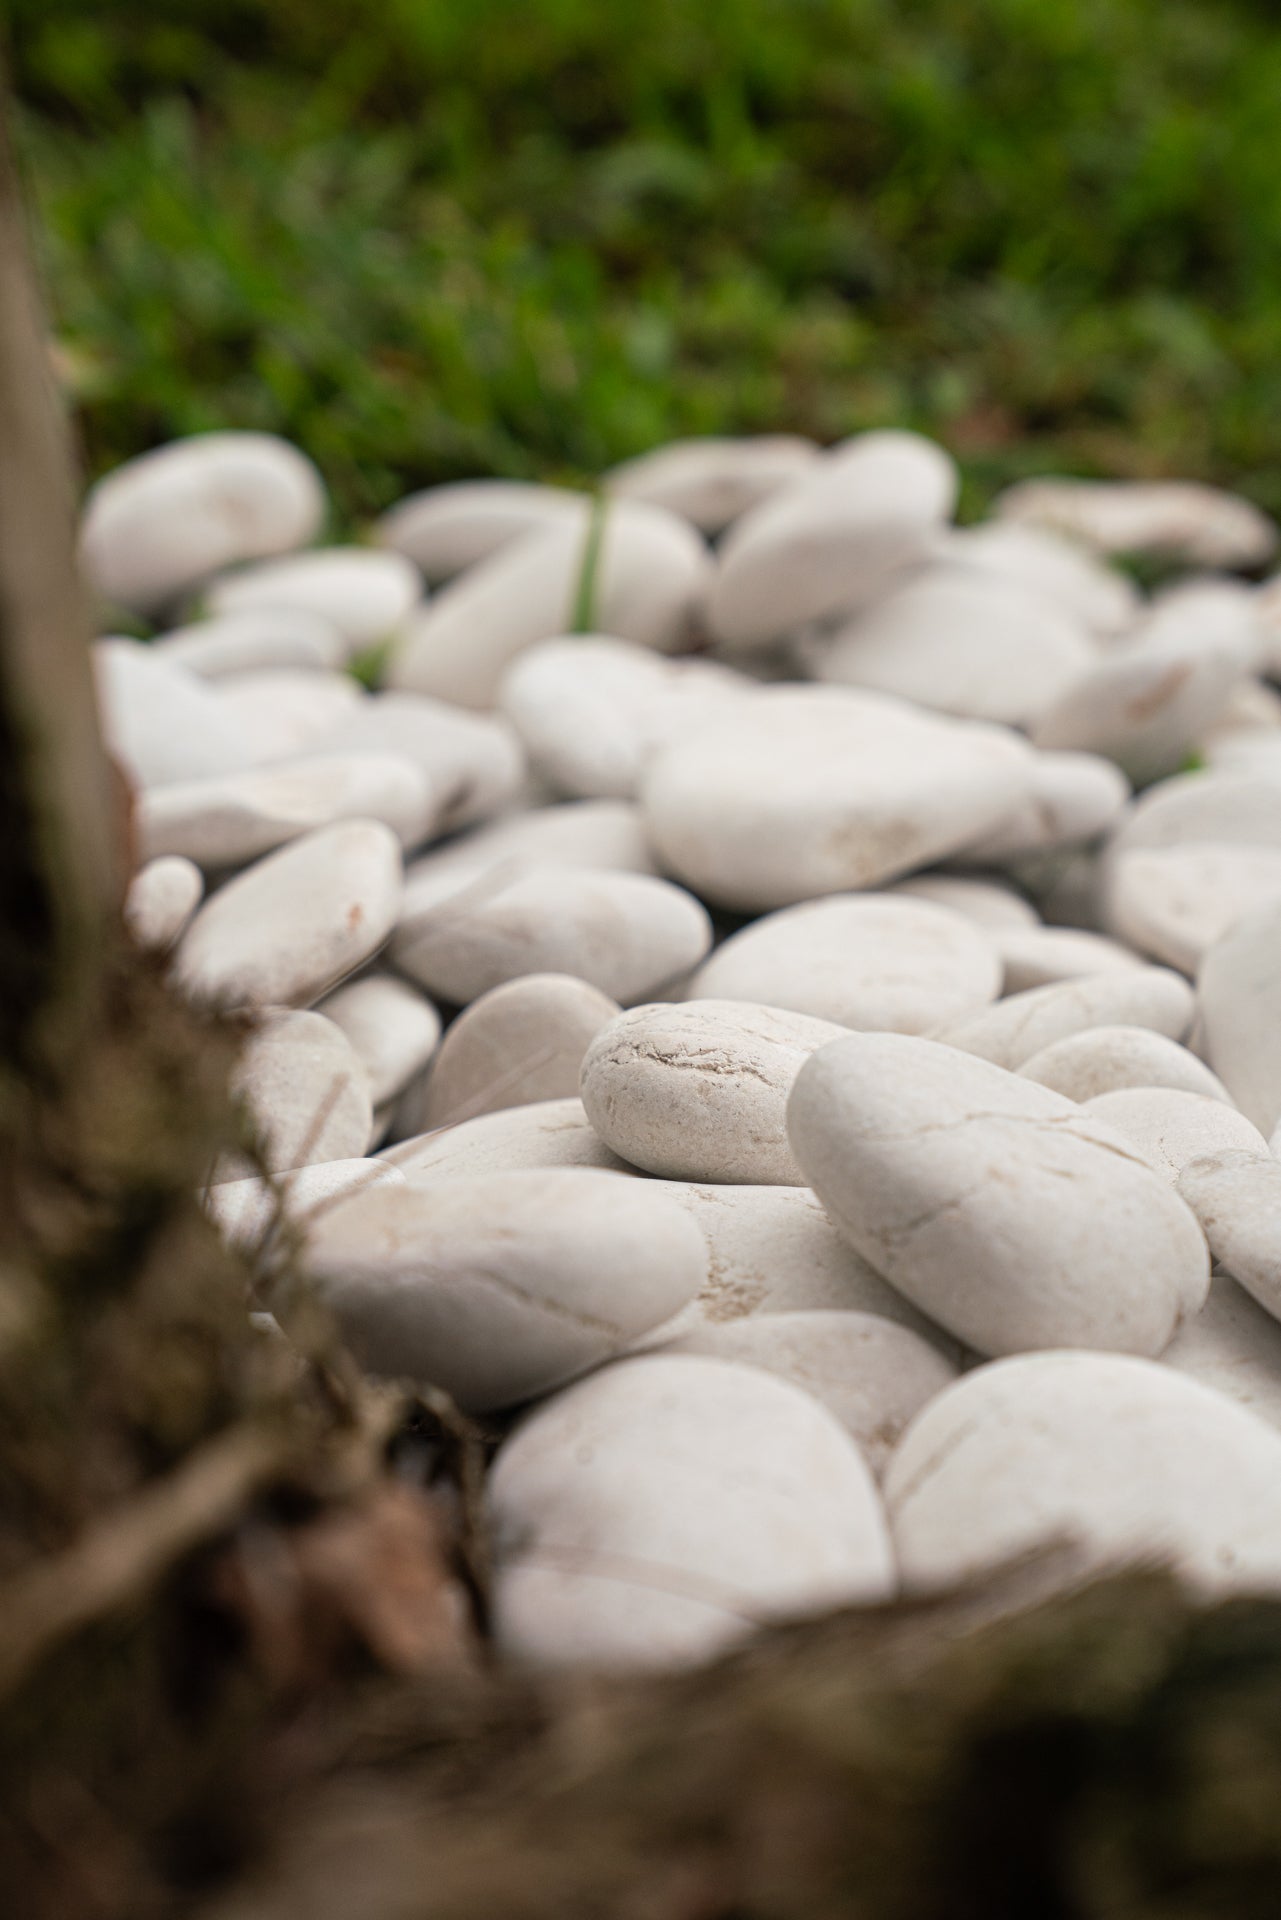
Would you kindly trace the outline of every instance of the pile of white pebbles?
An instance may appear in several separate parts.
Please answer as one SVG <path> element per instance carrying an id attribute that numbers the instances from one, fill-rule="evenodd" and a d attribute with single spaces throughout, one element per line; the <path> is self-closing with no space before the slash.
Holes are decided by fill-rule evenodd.
<path id="1" fill-rule="evenodd" d="M 1196 485 L 1034 481 L 1008 491 L 982 525 L 955 527 L 956 469 L 941 448 L 908 432 L 868 432 L 827 450 L 795 437 L 676 443 L 605 476 L 598 500 L 550 486 L 474 480 L 405 499 L 360 547 L 317 546 L 327 502 L 313 465 L 271 436 L 216 432 L 158 450 L 110 474 L 88 498 L 81 554 L 99 601 L 159 631 L 95 644 L 108 742 L 137 790 L 130 927 L 197 999 L 255 1013 L 239 1079 L 274 1181 L 231 1159 L 211 1170 L 207 1208 L 233 1242 L 259 1241 L 289 1216 L 345 1338 L 370 1373 L 436 1384 L 504 1432 L 489 1479 L 499 1643 L 526 1662 L 660 1665 L 704 1658 L 764 1621 L 945 1586 L 1055 1539 L 1071 1543 L 1071 1574 L 1138 1558 L 1170 1561 L 1201 1591 L 1281 1590 L 1281 701 L 1281 581 L 1260 583 L 1278 535 L 1249 502 Z M 256 1308 L 276 1339 L 301 1308 L 282 1280 Z M 1167 585 L 1145 598 L 1113 557 L 1162 561 Z M 369 693 L 348 668 L 385 646 L 382 690 Z"/>

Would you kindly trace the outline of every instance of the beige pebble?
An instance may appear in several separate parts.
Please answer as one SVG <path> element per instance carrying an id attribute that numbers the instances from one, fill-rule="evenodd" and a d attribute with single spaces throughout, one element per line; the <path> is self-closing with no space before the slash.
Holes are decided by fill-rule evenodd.
<path id="1" fill-rule="evenodd" d="M 538 1102 L 577 1096 L 582 1058 L 595 1034 L 621 1011 L 619 1004 L 584 981 L 566 974 L 540 973 L 518 977 L 477 998 L 452 1024 L 426 1081 L 420 1107 L 422 1130 L 459 1123 L 486 1113 Z"/>
<path id="2" fill-rule="evenodd" d="M 1169 1087 L 1232 1103 L 1226 1088 L 1195 1054 L 1177 1042 L 1147 1028 L 1119 1025 L 1094 1027 L 1065 1037 L 1038 1051 L 1017 1068 L 1018 1073 L 1079 1102 L 1127 1087 Z"/>

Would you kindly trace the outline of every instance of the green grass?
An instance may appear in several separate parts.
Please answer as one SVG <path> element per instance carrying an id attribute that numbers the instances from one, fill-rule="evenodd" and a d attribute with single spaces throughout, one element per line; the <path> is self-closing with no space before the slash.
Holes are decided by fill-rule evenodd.
<path id="1" fill-rule="evenodd" d="M 1236 484 L 1281 512 L 1281 167 L 1275 162 L 1281 40 L 1259 0 L 697 0 L 163 0 L 9 0 L 23 146 L 44 223 L 50 297 L 93 471 L 168 436 L 222 424 L 286 432 L 318 459 L 350 526 L 415 485 L 480 472 L 579 480 L 675 434 L 791 428 L 829 437 L 898 422 L 936 433 L 964 459 L 969 509 L 1026 471 L 1185 473 Z"/>

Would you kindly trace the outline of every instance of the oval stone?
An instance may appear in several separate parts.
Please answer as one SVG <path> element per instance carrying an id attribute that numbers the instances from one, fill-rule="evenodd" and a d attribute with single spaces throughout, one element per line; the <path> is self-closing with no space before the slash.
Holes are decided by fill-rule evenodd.
<path id="1" fill-rule="evenodd" d="M 1193 1052 L 1173 1040 L 1146 1028 L 1118 1025 L 1094 1027 L 1068 1036 L 1041 1049 L 1017 1068 L 1019 1074 L 1079 1102 L 1124 1088 L 1169 1087 L 1232 1103 L 1226 1088 Z"/>
<path id="2" fill-rule="evenodd" d="M 1204 1300 L 1209 1278 L 1208 1250 L 1194 1216 L 1121 1134 L 1049 1090 L 928 1039 L 885 1033 L 850 1035 L 817 1053 L 800 1069 L 788 1108 L 788 1136 L 797 1161 L 834 1220 L 860 1253 L 924 1312 L 978 1352 L 993 1355 L 1040 1347 L 1092 1347 L 1156 1355 Z"/>
<path id="3" fill-rule="evenodd" d="M 477 998 L 452 1024 L 427 1079 L 421 1105 L 422 1129 L 456 1124 L 486 1113 L 527 1104 L 577 1096 L 582 1059 L 595 1034 L 622 1011 L 617 1002 L 582 980 L 566 974 L 542 973 L 521 976 Z"/>

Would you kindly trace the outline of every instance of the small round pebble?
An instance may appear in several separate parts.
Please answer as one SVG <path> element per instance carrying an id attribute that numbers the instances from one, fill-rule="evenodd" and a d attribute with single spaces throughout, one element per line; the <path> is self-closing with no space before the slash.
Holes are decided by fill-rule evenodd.
<path id="1" fill-rule="evenodd" d="M 309 1231 L 309 1276 L 364 1368 L 377 1375 L 443 1386 L 466 1411 L 486 1412 L 524 1401 L 624 1350 L 638 1335 L 668 1318 L 699 1291 L 706 1271 L 707 1250 L 695 1223 L 655 1184 L 583 1167 L 473 1176 L 427 1186 L 381 1185 L 336 1206 Z"/>
<path id="2" fill-rule="evenodd" d="M 849 894 L 808 903 L 767 915 L 726 940 L 696 972 L 688 988 L 691 998 L 745 1000 L 790 1009 L 853 1028 L 923 1033 L 978 1012 L 998 996 L 1003 971 L 994 940 L 959 914 L 930 902 L 892 894 Z"/>
<path id="3" fill-rule="evenodd" d="M 491 1113 L 402 1141 L 384 1151 L 380 1157 L 401 1168 L 414 1183 L 485 1173 L 574 1166 L 629 1172 L 635 1171 L 604 1144 L 589 1122 L 579 1098 L 565 1098 Z"/>
<path id="4" fill-rule="evenodd" d="M 310 833 L 263 859 L 227 883 L 201 907 L 177 946 L 178 981 L 192 997 L 226 1006 L 309 1005 L 370 958 L 383 944 L 395 923 L 402 892 L 401 848 L 390 828 L 377 821 L 350 821 Z"/>
<path id="5" fill-rule="evenodd" d="M 897 1581 L 884 1516 L 871 1471 L 833 1414 L 791 1383 L 728 1361 L 693 1355 L 649 1355 L 612 1365 L 555 1397 L 520 1424 L 499 1453 L 489 1482 L 489 1513 L 495 1552 L 494 1621 L 499 1649 L 513 1659 L 539 1666 L 663 1667 L 703 1660 L 768 1621 L 891 1598 Z"/>
<path id="6" fill-rule="evenodd" d="M 1269 1314 L 1281 1321 L 1281 1162 L 1271 1155 L 1237 1151 L 1217 1153 L 1187 1166 L 1179 1178 L 1179 1192 L 1198 1217 L 1214 1256 Z"/>
<path id="7" fill-rule="evenodd" d="M 599 1032 L 588 1049 L 581 1070 L 581 1095 L 588 1118 L 606 1144 L 631 1164 L 663 1177 L 690 1181 L 796 1185 L 806 1183 L 788 1145 L 785 1119 L 788 1094 L 802 1065 L 815 1050 L 842 1033 L 840 1026 L 790 1011 L 733 1001 L 699 1000 L 681 1004 L 651 1004 L 630 1009 Z"/>
<path id="8" fill-rule="evenodd" d="M 1281 900 L 1275 900 L 1248 915 L 1209 949 L 1198 973 L 1199 1007 L 1208 1061 L 1229 1090 L 1240 1109 L 1267 1135 L 1281 1119 Z"/>
<path id="9" fill-rule="evenodd" d="M 1019 1074 L 1079 1102 L 1125 1088 L 1169 1087 L 1231 1103 L 1227 1089 L 1194 1053 L 1175 1041 L 1148 1028 L 1118 1025 L 1094 1027 L 1069 1035 L 1039 1050 L 1017 1068 Z"/>
<path id="10" fill-rule="evenodd" d="M 420 992 L 388 973 L 371 973 L 341 987 L 323 1001 L 317 1009 L 345 1033 L 369 1075 L 371 1095 L 376 1108 L 395 1098 L 428 1063 L 440 1042 L 442 1024 L 437 1010 Z"/>
<path id="11" fill-rule="evenodd" d="M 579 978 L 564 974 L 531 972 L 481 995 L 453 1022 L 428 1077 L 421 1109 L 423 1129 L 451 1125 L 492 1111 L 577 1095 L 582 1059 L 594 1036 L 622 1011 L 617 1002 Z"/>
<path id="12" fill-rule="evenodd" d="M 1150 966 L 1093 974 L 1012 995 L 967 1021 L 942 1029 L 936 1037 L 954 1047 L 1013 1070 L 1057 1040 L 1098 1026 L 1141 1025 L 1178 1041 L 1188 1033 L 1196 1008 L 1196 998 L 1187 981 L 1171 971 Z"/>
<path id="13" fill-rule="evenodd" d="M 367 1073 L 345 1035 L 330 1021 L 311 1011 L 271 1010 L 262 1015 L 244 1047 L 233 1080 L 233 1088 L 245 1102 L 263 1146 L 265 1171 L 274 1172 L 363 1156 L 368 1146 L 372 1124 L 372 1110 Z M 254 1170 L 233 1162 L 219 1169 L 219 1180 L 242 1179 Z"/>
<path id="14" fill-rule="evenodd" d="M 1165 1088 L 1127 1088 L 1101 1094 L 1082 1103 L 1082 1109 L 1115 1128 L 1138 1147 L 1154 1168 L 1176 1182 L 1186 1166 L 1197 1159 L 1224 1151 L 1240 1150 L 1267 1153 L 1267 1143 L 1250 1122 L 1230 1105 L 1201 1093 Z"/>
<path id="15" fill-rule="evenodd" d="M 205 884 L 200 869 L 190 860 L 174 855 L 152 859 L 136 873 L 129 885 L 124 904 L 124 921 L 131 936 L 140 947 L 163 951 L 173 946 L 184 930 L 201 901 Z"/>

